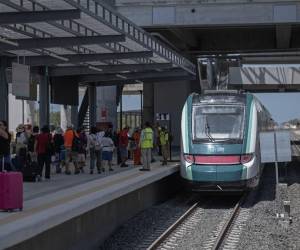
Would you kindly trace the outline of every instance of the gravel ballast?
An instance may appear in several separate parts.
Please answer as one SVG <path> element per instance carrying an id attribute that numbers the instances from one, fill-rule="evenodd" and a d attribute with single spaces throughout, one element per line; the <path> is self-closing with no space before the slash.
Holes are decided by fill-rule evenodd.
<path id="1" fill-rule="evenodd" d="M 299 218 L 300 212 L 300 175 L 299 162 L 294 162 L 287 165 L 287 178 L 282 178 L 281 182 L 287 182 L 287 188 L 284 186 L 280 186 L 276 196 L 276 191 L 274 165 L 270 165 L 265 168 L 262 184 L 259 190 L 251 194 L 253 197 L 244 206 L 250 208 L 250 217 L 244 228 L 243 227 L 238 249 L 242 250 L 249 249 L 283 249 L 300 249 L 299 233 L 300 227 L 300 222 Z M 291 204 L 291 215 L 293 219 L 293 223 L 289 224 L 287 220 L 277 218 L 276 214 L 284 213 L 283 204 L 283 200 L 290 200 Z M 284 177 L 284 171 L 281 171 L 281 177 Z M 280 169 L 284 168 L 282 165 Z"/>
<path id="2" fill-rule="evenodd" d="M 276 195 L 276 188 L 274 166 L 271 164 L 265 167 L 260 188 L 256 191 L 252 191 L 247 198 L 241 209 L 247 216 L 240 229 L 234 249 L 277 249 L 300 249 L 300 163 L 295 161 L 287 166 L 287 179 L 281 181 L 288 184 L 279 188 Z M 99 249 L 146 249 L 158 236 L 178 219 L 190 206 L 192 202 L 191 194 L 183 193 L 178 196 L 164 203 L 152 207 L 139 214 L 130 220 L 120 228 L 108 239 L 103 244 Z M 229 196 L 220 196 L 213 198 L 213 203 L 206 207 L 204 206 L 200 221 L 195 227 L 193 232 L 178 240 L 176 249 L 202 249 L 211 236 L 217 225 L 221 224 L 224 219 L 224 215 L 229 212 L 234 205 L 237 199 Z M 293 223 L 289 224 L 287 220 L 276 218 L 276 213 L 284 213 L 282 200 L 290 200 L 291 204 L 291 215 Z M 211 197 L 201 195 L 201 204 L 205 204 Z M 282 177 L 285 171 L 281 171 Z"/>

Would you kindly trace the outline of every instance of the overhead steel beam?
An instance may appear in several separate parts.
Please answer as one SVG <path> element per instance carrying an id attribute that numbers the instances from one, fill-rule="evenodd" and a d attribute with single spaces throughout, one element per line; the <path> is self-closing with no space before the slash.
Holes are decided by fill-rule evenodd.
<path id="1" fill-rule="evenodd" d="M 189 75 L 186 71 L 180 68 L 174 68 L 174 70 L 169 70 L 160 72 L 154 71 L 148 72 L 128 73 L 122 73 L 121 76 L 122 77 L 127 80 L 139 80 L 140 78 L 147 79 L 163 77 L 185 76 Z M 79 83 L 88 82 L 110 81 L 116 80 L 119 81 L 120 79 L 120 75 L 119 77 L 115 74 L 105 74 L 101 75 L 97 74 L 99 75 L 87 75 L 81 76 L 77 79 Z"/>
<path id="2" fill-rule="evenodd" d="M 166 77 L 162 77 L 147 79 L 146 79 L 141 78 L 137 80 L 144 82 L 142 83 L 151 83 L 170 82 L 181 82 L 195 80 L 195 76 L 189 75 L 188 76 Z M 98 86 L 108 86 L 124 84 L 136 84 L 136 81 L 134 80 L 126 79 L 123 80 L 106 81 L 102 81 L 96 82 L 97 87 Z"/>
<path id="3" fill-rule="evenodd" d="M 282 85 L 276 84 L 229 84 L 230 88 L 235 89 L 244 90 L 254 92 L 268 92 L 266 93 L 273 92 L 300 92 L 300 84 L 280 84 Z"/>
<path id="4" fill-rule="evenodd" d="M 32 11 L 10 12 L 1 12 L 0 15 L 0 24 L 2 25 L 7 24 L 30 23 L 41 22 L 52 21 L 61 20 L 80 19 L 81 15 L 81 11 L 77 9 L 73 9 L 75 10 L 54 10 L 36 11 Z"/>
<path id="5" fill-rule="evenodd" d="M 99 36 L 89 36 L 67 37 L 43 38 L 19 39 L 11 39 L 7 41 L 14 43 L 19 46 L 10 45 L 0 41 L 0 51 L 11 50 L 39 49 L 45 48 L 62 47 L 66 47 L 82 45 L 99 44 L 114 42 L 125 42 L 126 40 L 125 35 L 103 35 Z"/>
<path id="6" fill-rule="evenodd" d="M 101 65 L 97 66 L 98 69 L 103 71 L 102 72 L 94 70 L 84 66 L 73 66 L 59 67 L 55 67 L 49 68 L 49 76 L 58 76 L 83 75 L 94 74 L 115 73 L 120 73 L 128 71 L 143 71 L 159 69 L 163 69 L 172 68 L 172 64 L 170 63 L 153 63 L 151 64 L 133 64 L 111 65 Z"/>
<path id="7" fill-rule="evenodd" d="M 26 64 L 32 66 L 48 66 L 57 64 L 68 63 L 74 63 L 91 62 L 107 60 L 116 59 L 127 59 L 152 57 L 154 52 L 150 51 L 142 51 L 140 52 L 135 52 L 113 53 L 106 53 L 84 54 L 69 54 L 59 55 L 59 57 L 65 58 L 65 60 L 61 60 L 57 58 L 50 56 L 30 56 L 26 57 Z M 13 60 L 17 61 L 17 58 Z"/>

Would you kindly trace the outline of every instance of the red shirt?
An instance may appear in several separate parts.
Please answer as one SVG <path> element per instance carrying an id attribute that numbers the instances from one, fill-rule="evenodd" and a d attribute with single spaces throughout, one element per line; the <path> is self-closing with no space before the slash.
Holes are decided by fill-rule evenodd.
<path id="1" fill-rule="evenodd" d="M 120 132 L 119 139 L 119 145 L 122 146 L 126 146 L 127 148 L 129 140 L 128 137 L 128 132 L 127 130 L 123 130 Z"/>
<path id="2" fill-rule="evenodd" d="M 52 137 L 51 134 L 47 133 L 43 133 L 38 135 L 36 141 L 37 139 L 37 145 L 36 149 L 38 154 L 42 154 L 46 153 L 47 146 L 51 141 Z"/>

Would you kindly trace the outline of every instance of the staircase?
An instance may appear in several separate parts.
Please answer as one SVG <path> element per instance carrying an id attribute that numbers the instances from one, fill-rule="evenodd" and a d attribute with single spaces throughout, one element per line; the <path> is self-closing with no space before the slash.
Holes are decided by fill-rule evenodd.
<path id="1" fill-rule="evenodd" d="M 84 118 L 82 125 L 85 129 L 85 132 L 88 133 L 90 132 L 90 123 L 89 110 L 89 106 L 88 106 L 85 117 Z"/>

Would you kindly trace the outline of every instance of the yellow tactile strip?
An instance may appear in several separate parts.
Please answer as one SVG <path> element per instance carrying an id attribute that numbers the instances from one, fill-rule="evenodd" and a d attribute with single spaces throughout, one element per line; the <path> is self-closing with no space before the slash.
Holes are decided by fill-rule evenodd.
<path id="1" fill-rule="evenodd" d="M 127 180 L 130 179 L 143 175 L 145 173 L 139 172 L 137 173 L 133 173 L 132 175 L 126 176 L 110 182 L 101 185 L 101 184 L 95 187 L 79 192 L 76 193 L 66 197 L 63 197 L 59 199 L 49 203 L 46 203 L 42 205 L 32 208 L 28 210 L 25 210 L 19 213 L 16 213 L 2 219 L 0 219 L 0 226 L 13 222 L 17 220 L 25 218 L 35 213 L 40 212 L 46 209 L 52 208 L 59 205 L 63 204 L 76 199 L 82 196 L 86 195 L 102 190 L 107 187 Z"/>

